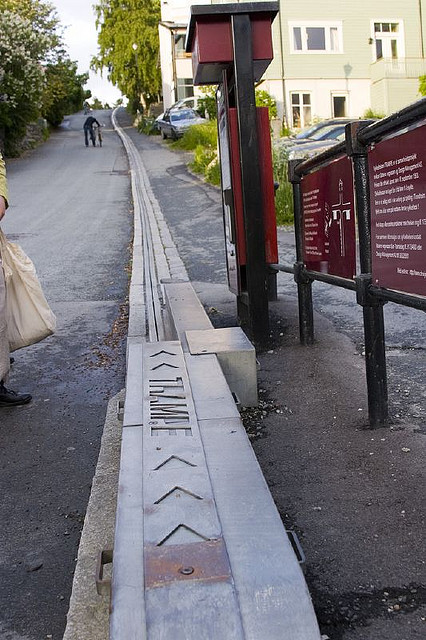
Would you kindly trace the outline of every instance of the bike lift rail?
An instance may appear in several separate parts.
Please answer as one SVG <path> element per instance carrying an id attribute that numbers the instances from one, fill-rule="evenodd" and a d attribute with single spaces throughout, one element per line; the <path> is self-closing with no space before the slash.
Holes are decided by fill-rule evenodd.
<path id="1" fill-rule="evenodd" d="M 214 330 L 189 281 L 149 184 L 142 160 L 128 136 L 114 123 L 129 155 L 135 213 L 133 269 L 130 290 L 130 316 L 127 364 L 127 377 L 112 575 L 110 640 L 162 639 L 179 640 L 234 640 L 239 639 L 320 640 L 320 635 L 311 600 L 298 559 L 282 523 L 243 426 L 236 403 L 216 355 L 222 342 L 233 343 L 221 350 L 242 349 L 255 365 L 254 350 L 239 330 Z"/>

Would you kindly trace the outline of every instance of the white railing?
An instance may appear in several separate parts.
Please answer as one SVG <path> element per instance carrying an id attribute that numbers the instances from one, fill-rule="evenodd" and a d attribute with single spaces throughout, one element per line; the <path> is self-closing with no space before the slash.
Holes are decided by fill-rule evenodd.
<path id="1" fill-rule="evenodd" d="M 371 69 L 370 73 L 372 82 L 376 82 L 384 79 L 393 78 L 417 78 L 422 75 L 426 74 L 426 60 L 423 58 L 399 58 L 395 59 L 391 58 L 383 58 L 371 64 Z"/>

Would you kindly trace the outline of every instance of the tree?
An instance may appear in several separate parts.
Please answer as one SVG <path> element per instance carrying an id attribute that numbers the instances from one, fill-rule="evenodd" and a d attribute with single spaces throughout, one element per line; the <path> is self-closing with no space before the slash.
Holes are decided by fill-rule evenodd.
<path id="1" fill-rule="evenodd" d="M 268 92 L 264 90 L 256 89 L 255 92 L 255 96 L 256 106 L 263 107 L 268 107 L 269 111 L 269 118 L 277 118 L 277 108 L 276 101 Z"/>
<path id="2" fill-rule="evenodd" d="M 52 5 L 42 0 L 0 0 L 0 135 L 4 140 L 5 153 L 14 155 L 16 142 L 25 134 L 28 123 L 36 119 L 40 114 L 41 103 L 45 78 L 42 63 L 59 56 L 61 49 L 61 37 L 57 31 L 59 21 Z"/>
<path id="3" fill-rule="evenodd" d="M 44 76 L 37 53 L 44 45 L 43 35 L 35 33 L 29 21 L 16 14 L 7 10 L 0 13 L 0 128 L 5 141 L 5 152 L 13 155 L 14 143 L 24 135 L 28 123 L 39 115 Z"/>
<path id="4" fill-rule="evenodd" d="M 60 123 L 65 113 L 80 109 L 83 100 L 86 96 L 83 87 L 88 78 L 87 74 L 77 75 L 77 64 L 71 61 L 64 50 L 58 17 L 52 5 L 44 0 L 0 0 L 0 138 L 4 139 L 5 152 L 9 155 L 14 154 L 17 141 L 25 135 L 27 125 L 38 118 L 41 114 L 54 125 Z"/>
<path id="5" fill-rule="evenodd" d="M 210 119 L 216 119 L 217 117 L 216 87 L 211 85 L 205 85 L 200 87 L 201 93 L 203 94 L 199 101 L 199 107 L 198 109 L 202 115 L 206 115 Z"/>
<path id="6" fill-rule="evenodd" d="M 160 0 L 101 0 L 94 6 L 97 18 L 99 53 L 92 59 L 91 68 L 98 71 L 107 70 L 109 79 L 128 99 L 133 109 L 145 107 L 156 101 L 161 89 L 161 75 L 159 67 L 159 47 L 158 24 L 160 17 Z"/>
<path id="7" fill-rule="evenodd" d="M 68 57 L 64 57 L 54 64 L 50 63 L 45 68 L 45 77 L 44 88 L 42 98 L 42 115 L 52 125 L 57 126 L 62 122 L 64 115 L 78 111 L 81 107 L 85 98 L 87 98 L 87 92 L 82 88 L 88 79 L 88 73 L 82 74 L 77 74 L 77 62 L 71 61 Z"/>
<path id="8" fill-rule="evenodd" d="M 63 53 L 62 36 L 58 30 L 59 24 L 59 19 L 53 7 L 50 3 L 43 0 L 0 0 L 0 13 L 7 11 L 18 15 L 30 23 L 32 31 L 37 37 L 37 41 L 33 43 L 32 54 L 40 61 L 48 61 Z"/>

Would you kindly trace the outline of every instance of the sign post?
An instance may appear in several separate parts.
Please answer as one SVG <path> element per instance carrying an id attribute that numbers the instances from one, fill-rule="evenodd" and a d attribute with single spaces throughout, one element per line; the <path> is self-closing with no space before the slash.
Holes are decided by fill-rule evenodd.
<path id="1" fill-rule="evenodd" d="M 370 295 L 369 290 L 372 279 L 372 257 L 370 192 L 369 188 L 367 150 L 358 140 L 358 133 L 367 123 L 358 122 L 347 125 L 346 130 L 346 139 L 348 155 L 352 157 L 354 170 L 354 183 L 358 222 L 360 261 L 361 274 L 356 278 L 357 290 L 357 302 L 363 307 L 363 315 L 365 350 L 366 375 L 368 395 L 369 419 L 371 428 L 386 426 L 388 422 L 388 398 L 384 319 L 383 307 L 384 302 Z"/>

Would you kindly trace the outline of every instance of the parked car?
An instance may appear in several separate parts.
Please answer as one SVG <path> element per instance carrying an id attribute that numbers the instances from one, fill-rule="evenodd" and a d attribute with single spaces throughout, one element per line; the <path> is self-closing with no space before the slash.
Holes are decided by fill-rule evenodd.
<path id="1" fill-rule="evenodd" d="M 161 112 L 155 119 L 153 125 L 154 129 L 158 130 L 158 131 L 160 130 L 159 126 L 159 122 L 163 119 L 164 115 L 164 112 Z"/>
<path id="2" fill-rule="evenodd" d="M 331 124 L 314 131 L 309 137 L 301 138 L 295 138 L 293 141 L 293 145 L 304 145 L 316 141 L 331 140 L 335 140 L 344 135 L 346 124 Z"/>
<path id="3" fill-rule="evenodd" d="M 313 133 L 310 138 L 306 138 L 299 142 L 299 144 L 293 144 L 288 150 L 288 159 L 303 159 L 311 157 L 319 153 L 336 144 L 345 140 L 345 132 L 346 124 L 339 125 L 331 125 L 322 128 Z M 370 124 L 376 120 L 372 119 L 367 121 Z M 352 120 L 348 122 L 354 122 Z"/>
<path id="4" fill-rule="evenodd" d="M 177 109 L 190 108 L 192 109 L 201 115 L 203 115 L 198 111 L 199 103 L 199 98 L 196 96 L 191 96 L 180 100 L 173 104 L 171 108 L 173 109 Z"/>
<path id="5" fill-rule="evenodd" d="M 302 140 L 306 138 L 311 138 L 313 134 L 314 134 L 320 130 L 331 125 L 344 125 L 349 123 L 353 121 L 353 119 L 339 118 L 335 118 L 331 119 L 323 120 L 312 125 L 302 130 L 294 136 L 290 136 L 290 138 L 298 140 Z"/>
<path id="6" fill-rule="evenodd" d="M 344 132 L 338 135 L 335 139 L 328 139 L 318 140 L 292 146 L 289 150 L 288 157 L 289 160 L 298 159 L 306 159 L 318 154 L 327 149 L 337 144 L 345 139 L 345 135 Z"/>
<path id="7" fill-rule="evenodd" d="M 322 147 L 319 143 L 324 142 L 324 148 L 332 145 L 344 138 L 346 123 L 342 124 L 330 124 L 311 132 L 311 136 L 299 139 L 293 138 L 281 138 L 273 142 L 274 148 L 279 154 L 283 160 L 298 157 L 302 158 L 306 156 L 302 152 L 299 154 L 291 153 L 298 148 L 313 144 L 313 150 Z"/>
<path id="8" fill-rule="evenodd" d="M 182 136 L 192 125 L 201 124 L 205 122 L 204 118 L 200 117 L 198 113 L 192 109 L 180 109 L 170 108 L 165 111 L 162 118 L 157 120 L 157 125 L 163 139 L 169 138 L 176 139 Z"/>

